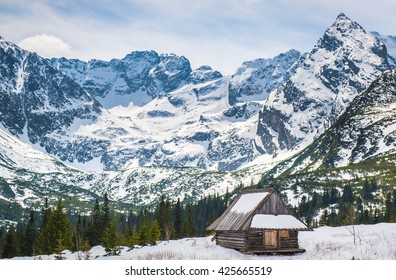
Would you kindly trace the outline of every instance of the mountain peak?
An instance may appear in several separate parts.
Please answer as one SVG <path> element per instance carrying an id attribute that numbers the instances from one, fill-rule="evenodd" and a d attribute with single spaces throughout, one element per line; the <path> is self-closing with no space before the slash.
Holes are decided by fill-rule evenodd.
<path id="1" fill-rule="evenodd" d="M 334 29 L 338 32 L 343 33 L 345 33 L 351 30 L 363 30 L 363 28 L 357 23 L 352 20 L 343 13 L 340 13 L 337 17 L 333 25 L 329 28 L 330 30 Z"/>

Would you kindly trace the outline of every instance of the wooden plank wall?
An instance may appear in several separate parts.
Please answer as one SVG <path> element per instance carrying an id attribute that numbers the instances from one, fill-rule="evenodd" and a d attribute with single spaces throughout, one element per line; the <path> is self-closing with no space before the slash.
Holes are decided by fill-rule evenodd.
<path id="1" fill-rule="evenodd" d="M 288 208 L 287 207 L 276 193 L 275 192 L 270 195 L 270 196 L 264 204 L 260 207 L 256 213 L 257 214 L 271 214 L 275 215 L 280 214 L 291 214 Z"/>

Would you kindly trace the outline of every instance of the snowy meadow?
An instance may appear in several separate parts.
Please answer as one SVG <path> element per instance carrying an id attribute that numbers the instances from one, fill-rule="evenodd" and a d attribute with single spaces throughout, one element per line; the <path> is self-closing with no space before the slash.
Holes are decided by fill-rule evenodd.
<path id="1" fill-rule="evenodd" d="M 93 247 L 90 251 L 85 253 L 64 251 L 64 257 L 68 260 L 90 259 L 109 260 L 216 260 L 291 260 L 295 259 L 302 260 L 350 260 L 354 259 L 358 260 L 396 260 L 396 224 L 384 223 L 373 225 L 364 225 L 333 227 L 326 226 L 318 228 L 311 232 L 299 232 L 299 241 L 300 247 L 306 249 L 306 252 L 294 255 L 246 255 L 232 249 L 227 249 L 216 245 L 212 238 L 214 236 L 181 239 L 179 240 L 161 241 L 155 246 L 147 246 L 131 249 L 126 247 L 122 247 L 120 255 L 112 256 L 107 256 L 103 247 L 99 246 Z M 55 255 L 43 255 L 32 257 L 16 257 L 15 260 L 48 260 L 55 259 Z"/>

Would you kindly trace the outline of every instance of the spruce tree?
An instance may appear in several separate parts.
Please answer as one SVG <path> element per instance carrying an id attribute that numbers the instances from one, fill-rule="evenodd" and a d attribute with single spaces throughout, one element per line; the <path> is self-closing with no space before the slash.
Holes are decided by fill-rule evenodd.
<path id="1" fill-rule="evenodd" d="M 166 240 L 172 239 L 171 238 L 172 232 L 174 231 L 173 229 L 172 218 L 171 205 L 170 201 L 163 196 L 162 196 L 158 207 L 157 214 L 157 218 L 159 226 L 161 230 L 161 239 Z"/>
<path id="2" fill-rule="evenodd" d="M 369 210 L 367 209 L 366 208 L 363 212 L 363 224 L 370 224 L 370 219 Z"/>
<path id="3" fill-rule="evenodd" d="M 326 189 L 323 194 L 322 201 L 322 207 L 326 207 L 330 205 L 330 198 L 329 191 Z"/>
<path id="4" fill-rule="evenodd" d="M 344 203 L 353 203 L 354 199 L 353 200 L 353 195 L 351 186 L 348 184 L 347 183 L 344 187 L 342 196 L 341 197 L 341 201 Z"/>
<path id="5" fill-rule="evenodd" d="M 54 256 L 56 260 L 62 260 L 67 259 L 64 256 L 64 255 L 63 251 L 67 249 L 67 248 L 64 244 L 64 239 L 62 235 L 62 233 L 59 233 L 58 237 L 56 241 L 56 245 L 54 249 L 55 256 Z"/>
<path id="6" fill-rule="evenodd" d="M 77 220 L 75 228 L 74 236 L 73 238 L 75 246 L 76 251 L 80 251 L 82 250 L 83 240 L 84 240 L 82 234 L 82 227 L 81 216 L 79 213 Z"/>
<path id="7" fill-rule="evenodd" d="M 48 200 L 47 196 L 45 199 L 44 206 L 42 210 L 41 221 L 40 228 L 44 228 L 44 227 L 48 220 L 48 216 L 49 216 L 51 210 L 49 206 Z"/>
<path id="8" fill-rule="evenodd" d="M 389 222 L 391 221 L 392 211 L 391 194 L 390 192 L 387 192 L 385 203 L 385 209 L 384 218 L 384 222 Z"/>
<path id="9" fill-rule="evenodd" d="M 145 245 L 149 243 L 150 241 L 150 226 L 148 220 L 147 213 L 145 210 L 142 223 L 140 227 L 138 236 L 139 244 L 141 245 Z"/>
<path id="10" fill-rule="evenodd" d="M 364 200 L 369 200 L 373 199 L 373 196 L 371 190 L 372 192 L 370 185 L 370 184 L 367 178 L 366 178 L 363 185 L 363 194 L 362 196 Z"/>
<path id="11" fill-rule="evenodd" d="M 327 209 L 325 209 L 322 214 L 320 218 L 319 224 L 320 226 L 324 226 L 329 224 L 329 220 L 330 218 L 329 213 Z"/>
<path id="12" fill-rule="evenodd" d="M 73 232 L 71 224 L 68 220 L 63 208 L 63 204 L 61 199 L 59 199 L 55 210 L 50 212 L 47 223 L 45 224 L 44 228 L 40 229 L 39 242 L 39 250 L 41 254 L 50 254 L 62 248 L 72 250 L 74 245 L 73 242 Z"/>
<path id="13" fill-rule="evenodd" d="M 121 236 L 118 231 L 118 224 L 117 219 L 111 220 L 111 218 L 108 222 L 108 226 L 105 229 L 103 233 L 102 240 L 102 244 L 105 249 L 106 253 L 109 255 L 119 255 L 121 252 L 121 246 L 120 248 L 121 240 Z"/>
<path id="14" fill-rule="evenodd" d="M 155 245 L 156 245 L 156 242 L 160 239 L 161 235 L 161 231 L 158 223 L 157 220 L 154 220 L 150 229 L 150 241 L 149 239 L 150 244 Z"/>
<path id="15" fill-rule="evenodd" d="M 175 230 L 176 238 L 180 238 L 181 236 L 182 218 L 182 206 L 180 200 L 180 198 L 179 197 L 175 206 L 174 213 L 174 226 Z"/>
<path id="16" fill-rule="evenodd" d="M 376 178 L 375 177 L 371 179 L 371 192 L 376 192 L 378 190 L 378 186 Z"/>
<path id="17" fill-rule="evenodd" d="M 182 230 L 182 236 L 185 237 L 191 237 L 195 236 L 196 232 L 195 220 L 194 217 L 193 210 L 193 206 L 190 204 L 188 204 L 186 208 L 187 210 L 187 214 L 184 220 L 183 219 Z"/>
<path id="18" fill-rule="evenodd" d="M 125 244 L 130 248 L 135 248 L 133 247 L 139 243 L 139 241 L 138 234 L 135 226 L 131 227 L 128 226 L 128 227 L 125 234 Z"/>
<path id="19" fill-rule="evenodd" d="M 19 255 L 20 254 L 20 250 L 14 225 L 10 225 L 10 226 L 7 232 L 5 243 L 3 251 L 3 258 L 12 258 Z"/>
<path id="20" fill-rule="evenodd" d="M 110 204 L 110 202 L 108 198 L 108 194 L 106 193 L 105 192 L 104 197 L 102 209 L 101 216 L 102 214 L 102 219 L 101 226 L 103 229 L 107 228 L 108 225 L 111 219 L 110 210 L 109 202 Z"/>
<path id="21" fill-rule="evenodd" d="M 101 238 L 103 233 L 102 224 L 102 216 L 99 204 L 99 200 L 100 199 L 96 198 L 94 208 L 92 214 L 92 219 L 90 228 L 89 233 L 89 241 L 92 247 L 100 244 Z"/>
<path id="22" fill-rule="evenodd" d="M 0 227 L 0 259 L 3 258 L 3 239 L 5 235 L 5 234 L 2 227 Z"/>
<path id="23" fill-rule="evenodd" d="M 19 250 L 18 255 L 23 255 L 24 252 L 23 251 L 26 240 L 25 239 L 25 224 L 19 222 L 16 227 L 17 242 Z"/>
<path id="24" fill-rule="evenodd" d="M 335 186 L 332 186 L 330 192 L 330 204 L 336 204 L 338 201 L 339 196 L 339 192 Z"/>
<path id="25" fill-rule="evenodd" d="M 25 232 L 25 241 L 23 251 L 24 255 L 31 256 L 35 256 L 37 253 L 37 244 L 38 232 L 36 226 L 35 215 L 34 210 L 31 210 L 29 220 L 28 220 Z"/>

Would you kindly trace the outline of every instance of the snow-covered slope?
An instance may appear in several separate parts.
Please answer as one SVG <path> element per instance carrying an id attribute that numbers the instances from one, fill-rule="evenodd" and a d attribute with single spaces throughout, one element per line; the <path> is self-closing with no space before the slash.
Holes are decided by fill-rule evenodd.
<path id="1" fill-rule="evenodd" d="M 0 157 L 1 173 L 0 178 L 6 178 L 16 170 L 28 170 L 35 173 L 42 173 L 59 172 L 63 173 L 67 172 L 67 167 L 44 153 L 36 150 L 0 129 Z"/>
<path id="2" fill-rule="evenodd" d="M 389 59 L 389 63 L 391 63 L 393 67 L 396 67 L 396 36 L 392 35 L 383 35 L 377 32 L 371 32 L 371 34 L 372 34 L 383 43 L 386 45 L 388 54 L 389 54 L 388 61 Z"/>
<path id="3" fill-rule="evenodd" d="M 363 163 L 368 160 L 375 160 L 377 165 L 387 166 L 387 162 L 394 164 L 394 157 L 396 154 L 396 70 L 388 70 L 371 84 L 368 89 L 354 99 L 337 121 L 323 134 L 304 150 L 275 168 L 275 173 L 286 172 L 290 174 L 336 167 L 345 167 L 352 164 Z M 383 173 L 388 169 L 385 167 Z"/>
<path id="4" fill-rule="evenodd" d="M 90 123 L 95 122 L 97 118 L 102 112 L 102 107 L 92 96 L 72 80 L 50 66 L 49 62 L 35 54 L 21 49 L 14 44 L 0 38 L 0 124 L 13 135 L 18 137 L 27 143 L 31 143 L 41 150 L 65 160 L 69 157 L 78 158 L 86 161 L 92 155 L 87 155 L 81 140 L 69 137 L 82 123 Z"/>
<path id="5" fill-rule="evenodd" d="M 83 172 L 68 166 L 22 142 L 12 135 L 0 130 L 0 201 L 15 202 L 24 207 L 40 206 L 45 195 L 55 200 L 58 196 L 65 197 L 72 197 L 81 201 L 91 201 L 107 192 L 111 200 L 119 202 L 132 204 L 136 206 L 153 204 L 166 192 L 170 197 L 193 200 L 212 194 L 224 194 L 227 190 L 231 191 L 242 184 L 247 185 L 253 180 L 258 181 L 263 168 L 237 171 L 233 172 L 211 172 L 195 168 L 140 167 L 135 167 L 120 171 L 108 172 Z"/>
<path id="6" fill-rule="evenodd" d="M 287 81 L 299 65 L 301 53 L 295 50 L 291 50 L 270 59 L 258 59 L 251 61 L 244 62 L 242 66 L 237 69 L 236 73 L 231 76 L 229 87 L 229 103 L 234 104 L 238 102 L 245 102 L 253 100 L 266 100 L 270 92 L 279 87 Z"/>
<path id="7" fill-rule="evenodd" d="M 103 113 L 95 123 L 81 124 L 73 136 L 79 138 L 95 139 L 101 143 L 101 148 L 96 150 L 104 154 L 89 161 L 82 162 L 78 159 L 68 159 L 67 163 L 82 169 L 111 170 L 141 166 L 196 167 L 204 169 L 234 170 L 261 154 L 255 143 L 258 111 L 260 110 L 267 95 L 263 90 L 268 91 L 282 84 L 294 70 L 300 56 L 299 52 L 294 50 L 271 59 L 261 59 L 246 63 L 231 77 L 225 77 L 208 66 L 202 66 L 192 72 L 187 59 L 173 55 L 159 55 L 154 52 L 133 52 L 121 60 L 113 60 L 106 62 L 93 60 L 87 63 L 76 60 L 58 59 L 50 60 L 53 66 L 77 81 L 83 87 L 94 95 L 108 111 Z M 246 93 L 246 87 L 253 90 Z M 173 83 L 168 82 L 171 76 Z M 89 142 L 84 147 L 89 148 Z"/>
<path id="8" fill-rule="evenodd" d="M 259 121 L 257 133 L 261 140 L 261 146 L 265 153 L 275 156 L 300 149 L 312 142 L 314 138 L 324 132 L 337 118 L 350 102 L 384 71 L 390 68 L 387 58 L 386 47 L 374 36 L 366 32 L 361 26 L 344 15 L 340 14 L 333 25 L 327 29 L 324 35 L 313 49 L 301 63 L 301 67 L 297 68 L 294 75 L 281 87 L 271 93 L 265 106 L 259 115 Z"/>

